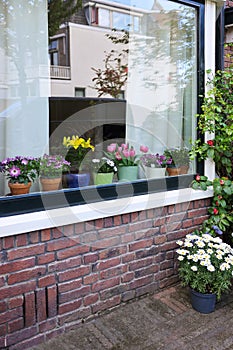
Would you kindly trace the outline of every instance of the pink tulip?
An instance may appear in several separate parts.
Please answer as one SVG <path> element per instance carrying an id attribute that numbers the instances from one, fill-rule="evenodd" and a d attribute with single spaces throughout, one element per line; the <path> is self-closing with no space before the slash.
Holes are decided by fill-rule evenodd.
<path id="1" fill-rule="evenodd" d="M 115 158 L 118 160 L 122 160 L 121 154 L 118 152 L 115 153 Z"/>
<path id="2" fill-rule="evenodd" d="M 141 145 L 140 147 L 140 151 L 144 153 L 147 153 L 149 149 L 147 146 Z"/>
<path id="3" fill-rule="evenodd" d="M 136 153 L 134 149 L 131 149 L 129 152 L 130 157 L 134 157 Z"/>
<path id="4" fill-rule="evenodd" d="M 113 153 L 116 149 L 116 144 L 109 144 L 111 145 L 107 146 L 107 150 L 108 152 Z"/>
<path id="5" fill-rule="evenodd" d="M 130 151 L 128 150 L 123 150 L 122 152 L 124 156 L 124 157 L 129 158 L 130 156 Z"/>
<path id="6" fill-rule="evenodd" d="M 121 148 L 127 150 L 128 149 L 128 145 L 123 143 L 121 144 Z"/>

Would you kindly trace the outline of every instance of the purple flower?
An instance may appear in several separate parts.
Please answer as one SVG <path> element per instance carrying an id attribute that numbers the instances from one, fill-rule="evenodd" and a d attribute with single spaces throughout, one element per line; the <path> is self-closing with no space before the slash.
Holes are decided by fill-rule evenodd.
<path id="1" fill-rule="evenodd" d="M 13 167 L 9 169 L 9 172 L 10 176 L 17 178 L 20 174 L 21 173 L 20 168 L 19 168 L 15 166 L 13 166 Z"/>
<path id="2" fill-rule="evenodd" d="M 212 227 L 214 230 L 216 234 L 222 235 L 224 233 L 217 227 L 219 226 L 213 225 Z"/>

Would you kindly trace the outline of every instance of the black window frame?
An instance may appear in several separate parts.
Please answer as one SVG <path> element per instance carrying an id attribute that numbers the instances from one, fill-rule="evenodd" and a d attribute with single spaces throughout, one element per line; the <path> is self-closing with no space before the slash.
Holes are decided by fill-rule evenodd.
<path id="1" fill-rule="evenodd" d="M 8 217 L 13 215 L 17 215 L 42 211 L 53 209 L 63 208 L 68 205 L 75 206 L 107 200 L 143 195 L 150 193 L 156 193 L 188 188 L 196 174 L 189 174 L 169 177 L 164 179 L 136 180 L 138 181 L 127 183 L 114 183 L 109 185 L 91 186 L 74 189 L 65 189 L 57 191 L 41 193 L 42 192 L 35 192 L 24 195 L 0 197 L 0 217 Z M 199 96 L 203 94 L 204 90 L 204 9 L 205 11 L 204 1 L 176 1 L 176 2 L 196 8 L 198 12 L 197 35 L 197 43 L 198 47 L 197 56 L 197 64 L 198 68 L 197 75 L 197 113 L 201 112 L 201 100 Z M 197 173 L 203 174 L 204 170 L 204 164 L 197 162 Z M 43 203 L 46 201 L 46 209 Z M 98 196 L 95 195 L 98 191 Z"/>

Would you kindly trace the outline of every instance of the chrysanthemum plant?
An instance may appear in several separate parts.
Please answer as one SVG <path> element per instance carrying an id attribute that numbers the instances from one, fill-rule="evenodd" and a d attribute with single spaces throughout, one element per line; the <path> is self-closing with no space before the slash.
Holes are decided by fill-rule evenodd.
<path id="1" fill-rule="evenodd" d="M 92 167 L 94 172 L 97 173 L 115 173 L 117 172 L 117 168 L 113 160 L 110 159 L 106 157 L 101 157 L 103 158 L 96 158 L 92 159 Z"/>
<path id="2" fill-rule="evenodd" d="M 224 243 L 220 237 L 213 237 L 211 234 L 196 230 L 193 234 L 188 234 L 184 240 L 180 240 L 176 242 L 179 247 L 176 251 L 178 255 L 179 266 L 178 271 L 183 285 L 188 286 L 198 292 L 206 294 L 212 293 L 216 295 L 218 301 L 221 297 L 222 293 L 228 291 L 232 283 L 233 269 L 233 250 L 230 245 Z"/>

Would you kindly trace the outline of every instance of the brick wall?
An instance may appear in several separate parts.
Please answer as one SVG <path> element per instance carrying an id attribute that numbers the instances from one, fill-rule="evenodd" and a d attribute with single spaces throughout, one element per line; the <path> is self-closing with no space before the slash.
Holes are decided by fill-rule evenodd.
<path id="1" fill-rule="evenodd" d="M 94 315 L 145 294 L 157 291 L 178 282 L 174 250 L 176 246 L 175 241 L 200 225 L 207 216 L 207 208 L 210 204 L 209 200 L 199 200 L 193 202 L 180 204 L 128 214 L 120 215 L 104 219 L 55 228 L 2 238 L 0 242 L 1 247 L 0 260 L 0 349 L 25 349 L 49 339 L 68 330 Z"/>

